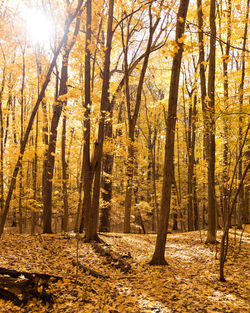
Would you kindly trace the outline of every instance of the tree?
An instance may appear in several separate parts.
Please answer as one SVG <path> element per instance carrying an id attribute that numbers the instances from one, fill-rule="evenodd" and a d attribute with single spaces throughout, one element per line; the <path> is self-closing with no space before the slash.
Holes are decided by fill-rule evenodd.
<path id="1" fill-rule="evenodd" d="M 105 52 L 105 56 L 102 87 L 101 104 L 100 108 L 101 116 L 98 127 L 98 140 L 96 144 L 96 151 L 93 156 L 92 163 L 90 163 L 92 173 L 91 174 L 93 177 L 90 177 L 90 185 L 88 197 L 91 201 L 88 207 L 85 207 L 86 211 L 87 220 L 86 227 L 86 241 L 98 240 L 97 230 L 98 230 L 99 205 L 100 193 L 101 167 L 102 158 L 103 154 L 104 130 L 105 121 L 109 107 L 108 105 L 109 99 L 109 91 L 110 69 L 110 59 L 111 53 L 113 32 L 112 27 L 113 22 L 114 0 L 110 0 L 109 3 L 108 24 L 107 27 L 107 40 Z M 91 181 L 94 177 L 92 199 L 91 198 Z"/>
<path id="2" fill-rule="evenodd" d="M 206 243 L 216 243 L 216 211 L 215 178 L 215 82 L 216 50 L 216 13 L 215 15 L 216 7 L 215 0 L 211 0 L 210 5 L 210 27 L 211 31 L 210 40 L 209 72 L 208 75 L 208 99 L 205 106 L 206 114 L 209 120 L 208 121 L 209 125 L 207 138 L 208 136 L 208 150 L 207 148 L 208 154 L 207 156 L 208 160 L 208 169 L 207 173 L 208 181 L 208 229 Z"/>
<path id="3" fill-rule="evenodd" d="M 242 154 L 250 126 L 250 124 L 249 123 L 247 129 L 245 133 L 244 139 L 240 148 L 239 155 L 238 159 L 236 161 L 233 173 L 231 180 L 230 186 L 226 201 L 227 205 L 223 217 L 223 232 L 220 247 L 220 276 L 219 280 L 223 282 L 225 282 L 226 281 L 224 275 L 224 266 L 226 259 L 228 250 L 229 240 L 229 228 L 232 215 L 235 209 L 237 199 L 243 186 L 244 179 L 245 179 L 250 168 L 250 164 L 249 160 L 242 175 L 241 179 L 234 195 L 233 197 L 233 184 L 235 177 L 239 161 L 242 159 Z"/>
<path id="4" fill-rule="evenodd" d="M 143 88 L 144 80 L 149 60 L 149 57 L 152 50 L 153 36 L 156 29 L 160 21 L 160 17 L 159 15 L 153 23 L 152 7 L 152 3 L 149 6 L 149 37 L 141 71 L 140 73 L 138 85 L 136 89 L 136 96 L 135 103 L 133 111 L 132 110 L 129 79 L 128 51 L 128 46 L 131 33 L 129 29 L 129 23 L 126 38 L 126 43 L 124 40 L 123 27 L 122 29 L 122 33 L 124 56 L 125 80 L 125 89 L 127 110 L 128 120 L 128 132 L 129 142 L 128 149 L 127 174 L 126 172 L 127 180 L 125 202 L 124 227 L 124 232 L 129 234 L 130 230 L 130 220 L 132 200 L 133 187 L 134 165 L 135 151 L 134 147 L 135 137 L 135 129 L 139 113 Z"/>
<path id="5" fill-rule="evenodd" d="M 78 17 L 76 23 L 74 33 L 72 39 L 66 38 L 63 47 L 63 51 L 61 73 L 59 92 L 57 96 L 57 92 L 56 90 L 55 103 L 53 109 L 53 114 L 51 122 L 49 139 L 48 148 L 46 154 L 46 164 L 44 177 L 45 177 L 44 189 L 43 193 L 44 197 L 44 205 L 43 220 L 44 218 L 43 231 L 45 233 L 52 233 L 51 223 L 52 219 L 52 186 L 54 173 L 55 155 L 57 139 L 57 131 L 58 125 L 63 108 L 65 107 L 67 102 L 65 97 L 66 97 L 68 89 L 67 85 L 68 77 L 68 62 L 70 53 L 74 45 L 79 29 L 80 25 L 80 21 L 79 17 L 81 14 L 81 8 L 78 13 Z M 65 170 L 65 160 L 63 159 L 64 176 L 63 179 L 65 180 L 66 173 Z M 64 186 L 63 195 L 66 202 L 65 185 L 63 181 Z M 66 129 L 66 121 L 64 118 L 64 126 Z M 68 21 L 67 19 L 65 23 L 67 25 Z M 63 137 L 65 138 L 65 134 Z"/>
<path id="6" fill-rule="evenodd" d="M 20 150 L 15 167 L 14 168 L 7 195 L 5 202 L 3 213 L 1 220 L 0 227 L 0 237 L 3 233 L 5 224 L 10 205 L 10 203 L 15 186 L 16 182 L 16 179 L 22 163 L 23 156 L 29 137 L 33 124 L 36 115 L 40 104 L 44 97 L 47 86 L 48 86 L 53 69 L 55 67 L 58 56 L 64 43 L 67 38 L 68 34 L 71 24 L 78 14 L 78 13 L 81 8 L 83 1 L 79 0 L 77 7 L 74 13 L 70 15 L 68 22 L 65 27 L 64 34 L 55 52 L 52 60 L 49 67 L 44 81 L 40 92 L 37 99 L 34 107 L 30 116 L 28 124 L 22 141 L 20 145 Z"/>
<path id="7" fill-rule="evenodd" d="M 173 60 L 169 93 L 166 134 L 165 151 L 163 180 L 159 227 L 158 229 L 155 250 L 149 265 L 166 265 L 167 263 L 164 256 L 170 210 L 171 192 L 171 186 L 173 179 L 173 169 L 174 147 L 176 116 L 178 96 L 178 89 L 180 72 L 183 49 L 183 41 L 182 39 L 184 34 L 185 24 L 189 2 L 188 0 L 181 0 L 180 3 L 177 15 L 176 30 L 175 41 L 177 50 L 174 56 Z"/>
<path id="8" fill-rule="evenodd" d="M 183 50 L 181 61 L 180 91 L 176 113 L 176 135 L 174 139 L 172 175 L 170 204 L 169 225 L 174 232 L 177 228 L 193 230 L 197 228 L 199 213 L 202 217 L 204 230 L 208 223 L 207 206 L 216 200 L 216 225 L 223 228 L 234 163 L 237 159 L 247 122 L 247 90 L 248 58 L 247 39 L 248 31 L 247 10 L 248 0 L 244 0 L 244 8 L 240 6 L 238 1 L 216 2 L 216 20 L 209 24 L 210 1 L 198 1 L 190 4 L 185 34 L 175 42 L 174 37 L 179 1 L 150 1 L 145 3 L 129 0 L 125 9 L 122 2 L 114 3 L 111 47 L 107 50 L 108 36 L 109 0 L 87 2 L 80 8 L 83 12 L 79 18 L 75 16 L 55 63 L 37 111 L 32 115 L 36 101 L 41 94 L 51 61 L 64 31 L 65 20 L 75 12 L 78 1 L 44 0 L 42 4 L 38 1 L 32 1 L 55 22 L 56 36 L 52 49 L 46 44 L 34 42 L 20 6 L 16 9 L 12 1 L 2 1 L 0 7 L 0 65 L 0 210 L 2 215 L 9 200 L 9 212 L 5 223 L 6 231 L 12 224 L 16 231 L 36 233 L 43 231 L 43 212 L 47 225 L 46 231 L 77 230 L 85 228 L 92 232 L 89 236 L 98 240 L 96 227 L 98 223 L 100 206 L 100 230 L 124 231 L 124 207 L 126 206 L 126 227 L 128 231 L 141 231 L 142 223 L 145 230 L 157 230 L 159 218 L 158 199 L 162 190 L 164 158 L 165 127 L 174 128 L 168 119 L 169 89 L 171 81 L 172 62 L 183 43 Z M 232 214 L 232 222 L 240 226 L 247 218 L 248 184 L 244 181 Z M 247 163 L 248 153 L 245 149 L 238 163 L 233 185 L 236 189 Z M 18 171 L 14 172 L 22 140 L 27 140 Z M 110 67 L 108 71 L 105 56 L 110 49 Z M 8 198 L 9 187 L 15 175 L 12 196 Z M 73 34 L 78 21 L 81 25 L 76 39 Z M 212 46 L 214 37 L 213 23 L 216 23 L 216 46 Z M 29 136 L 25 138 L 26 128 L 31 126 Z M 216 164 L 214 164 L 214 150 L 216 142 Z M 244 220 L 240 219 L 244 203 Z M 59 3 L 64 4 L 57 10 L 53 10 Z M 48 203 L 47 209 L 43 211 L 43 203 Z M 75 46 L 67 53 L 73 41 Z M 213 78 L 213 61 L 216 72 Z M 109 71 L 108 83 L 105 79 Z M 29 124 L 31 114 L 33 121 Z"/>
<path id="9" fill-rule="evenodd" d="M 242 66 L 241 79 L 239 89 L 239 132 L 238 137 L 239 147 L 239 151 L 242 144 L 242 127 L 243 117 L 242 119 L 243 102 L 245 77 L 246 63 L 246 58 L 245 53 L 247 41 L 248 27 L 248 21 L 249 13 L 250 1 L 248 0 L 247 0 L 246 13 L 246 21 L 244 29 L 243 42 L 242 48 L 243 52 L 242 61 Z M 246 208 L 244 208 L 244 185 L 240 188 L 239 195 L 239 215 L 238 224 L 240 228 L 242 228 L 242 224 L 243 222 L 247 222 L 247 218 L 246 218 L 248 214 Z M 240 182 L 243 176 L 243 169 L 242 157 L 239 161 L 238 170 L 238 174 Z"/>
<path id="10" fill-rule="evenodd" d="M 204 33 L 204 25 L 203 20 L 204 18 L 202 6 L 202 0 L 197 0 L 197 7 L 198 27 L 198 31 L 199 53 L 199 65 L 200 87 L 201 99 L 203 118 L 203 124 L 204 128 L 203 139 L 203 158 L 205 162 L 207 160 L 208 152 L 208 119 L 206 107 L 206 98 L 207 94 L 206 81 L 206 66 L 205 53 L 204 40 L 205 42 Z M 205 227 L 206 221 L 205 222 L 206 200 L 205 198 L 207 193 L 206 190 L 206 185 L 204 180 L 203 185 L 203 227 Z M 205 177 L 205 172 L 204 175 Z"/>
<path id="11" fill-rule="evenodd" d="M 91 208 L 91 200 L 92 178 L 92 169 L 90 159 L 90 146 L 91 124 L 90 116 L 91 100 L 91 52 L 89 46 L 91 39 L 92 31 L 91 27 L 92 23 L 92 1 L 88 0 L 86 3 L 86 28 L 85 51 L 85 66 L 84 73 L 85 77 L 84 86 L 85 99 L 84 106 L 85 110 L 84 115 L 84 136 L 83 159 L 83 183 L 84 197 L 82 207 L 82 215 L 80 227 L 80 232 L 84 231 L 83 230 L 83 223 L 88 224 L 89 212 Z"/>
<path id="12" fill-rule="evenodd" d="M 221 204 L 222 216 L 225 216 L 227 213 L 228 187 L 228 183 L 229 177 L 228 173 L 229 163 L 229 137 L 230 121 L 225 113 L 223 117 L 224 146 L 223 149 L 223 171 L 222 175 L 223 179 L 222 184 L 222 192 L 221 197 L 222 199 Z M 231 0 L 229 0 L 227 10 L 227 31 L 226 46 L 225 51 L 221 40 L 220 45 L 222 55 L 223 69 L 223 85 L 224 103 L 225 109 L 226 111 L 229 103 L 229 85 L 228 64 L 230 52 L 231 34 L 231 26 L 232 20 L 231 22 L 232 9 Z M 219 25 L 221 29 L 221 17 L 219 13 Z M 219 35 L 221 39 L 221 31 Z"/>

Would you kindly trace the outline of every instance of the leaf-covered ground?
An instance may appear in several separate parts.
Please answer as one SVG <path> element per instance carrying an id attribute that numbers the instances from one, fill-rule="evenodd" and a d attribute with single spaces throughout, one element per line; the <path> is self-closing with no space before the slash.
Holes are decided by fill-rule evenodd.
<path id="1" fill-rule="evenodd" d="M 107 263 L 106 259 L 95 253 L 91 245 L 78 240 L 74 236 L 56 235 L 4 235 L 0 240 L 0 266 L 15 270 L 45 273 L 64 277 L 63 281 L 59 281 L 50 285 L 50 292 L 54 295 L 55 303 L 52 308 L 43 304 L 38 300 L 33 299 L 24 307 L 20 308 L 9 302 L 0 300 L 0 313 L 19 312 L 56 312 L 71 313 L 92 312 L 109 313 L 132 312 L 142 313 L 151 312 L 181 313 L 190 312 L 231 312 L 238 313 L 249 312 L 249 257 L 248 253 L 250 233 L 245 232 L 242 238 L 241 247 L 239 252 L 240 230 L 235 234 L 231 234 L 229 253 L 225 267 L 225 274 L 227 281 L 223 283 L 218 281 L 219 257 L 219 246 L 209 245 L 204 244 L 205 232 L 194 232 L 168 235 L 166 250 L 166 258 L 169 266 L 152 266 L 148 265 L 154 249 L 156 235 L 134 235 L 112 234 L 100 237 L 114 250 L 122 255 L 131 254 L 132 258 L 128 259 L 132 266 L 132 270 L 125 274 Z M 96 278 L 83 271 L 72 264 L 78 260 L 82 264 L 103 274 L 108 275 L 108 279 Z"/>

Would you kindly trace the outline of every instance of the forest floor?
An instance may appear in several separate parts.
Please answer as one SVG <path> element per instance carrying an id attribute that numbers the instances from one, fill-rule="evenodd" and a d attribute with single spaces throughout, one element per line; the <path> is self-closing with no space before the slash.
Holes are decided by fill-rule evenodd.
<path id="1" fill-rule="evenodd" d="M 148 263 L 153 254 L 156 235 L 117 234 L 99 235 L 109 246 L 109 248 L 124 256 L 132 256 L 126 259 L 132 266 L 130 272 L 124 273 L 107 262 L 106 258 L 96 253 L 91 244 L 82 242 L 73 235 L 11 235 L 5 234 L 0 241 L 0 267 L 22 271 L 36 272 L 62 276 L 63 280 L 49 284 L 49 292 L 53 294 L 54 300 L 54 305 L 43 304 L 40 300 L 33 299 L 22 307 L 15 306 L 12 302 L 0 300 L 0 313 L 19 312 L 50 312 L 76 313 L 87 312 L 106 313 L 135 312 L 139 313 L 156 312 L 169 313 L 202 312 L 206 313 L 215 312 L 228 312 L 242 313 L 250 311 L 249 298 L 249 277 L 250 259 L 248 254 L 250 233 L 245 231 L 241 240 L 241 231 L 231 231 L 229 252 L 225 268 L 226 283 L 219 282 L 219 245 L 205 245 L 206 231 L 169 234 L 167 239 L 166 254 L 167 266 L 149 266 Z M 96 278 L 72 264 L 77 261 L 81 264 L 108 276 L 110 278 Z M 222 233 L 218 231 L 218 241 Z M 239 252 L 240 240 L 241 248 Z"/>

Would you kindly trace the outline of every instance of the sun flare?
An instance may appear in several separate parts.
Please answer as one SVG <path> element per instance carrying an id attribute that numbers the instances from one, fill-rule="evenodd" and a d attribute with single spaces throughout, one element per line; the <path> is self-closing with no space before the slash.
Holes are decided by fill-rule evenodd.
<path id="1" fill-rule="evenodd" d="M 51 40 L 53 36 L 55 27 L 53 22 L 51 18 L 47 15 L 45 13 L 42 9 L 36 8 L 31 8 L 27 7 L 22 10 L 22 16 L 24 20 L 25 21 L 27 34 L 30 41 L 36 44 L 43 45 L 48 44 Z"/>

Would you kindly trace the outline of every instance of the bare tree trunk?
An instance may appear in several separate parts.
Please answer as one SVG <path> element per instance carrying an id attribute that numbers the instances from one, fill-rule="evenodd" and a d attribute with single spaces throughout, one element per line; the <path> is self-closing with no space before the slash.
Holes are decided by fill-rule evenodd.
<path id="1" fill-rule="evenodd" d="M 196 107 L 197 97 L 195 93 L 194 98 L 194 103 L 192 106 L 192 97 L 190 100 L 189 116 L 188 137 L 188 230 L 192 232 L 195 228 L 195 217 L 196 219 L 196 226 L 197 224 L 197 209 L 195 213 L 194 207 L 195 203 L 194 199 L 195 191 L 194 177 L 195 155 L 195 146 L 196 124 L 195 126 L 197 112 Z M 196 212 L 196 217 L 195 215 Z"/>
<path id="2" fill-rule="evenodd" d="M 194 157 L 193 153 L 194 151 L 192 145 L 192 117 L 193 115 L 192 110 L 193 112 L 192 103 L 192 99 L 191 97 L 190 102 L 188 120 L 188 129 L 187 133 L 188 133 L 187 143 L 188 167 L 188 231 L 193 231 L 194 229 L 194 220 L 193 201 L 193 173 Z"/>
<path id="3" fill-rule="evenodd" d="M 156 141 L 155 139 L 154 149 L 153 147 L 152 156 L 152 170 L 153 188 L 153 196 L 154 200 L 153 209 L 152 226 L 152 231 L 155 231 L 155 229 L 158 229 L 158 210 L 159 212 L 158 203 L 157 195 L 156 182 L 156 152 L 155 154 L 156 148 Z M 156 135 L 156 131 L 155 129 L 155 133 Z M 155 226 L 156 224 L 156 228 Z"/>
<path id="4" fill-rule="evenodd" d="M 104 153 L 103 157 L 103 161 L 102 172 L 103 170 L 102 182 L 101 182 L 103 190 L 102 195 L 103 204 L 101 208 L 100 225 L 99 230 L 102 232 L 110 232 L 110 215 L 112 204 L 111 205 L 112 195 L 112 178 L 114 159 L 114 155 L 113 151 L 109 151 Z M 113 143 L 113 109 L 116 98 L 115 95 L 112 100 L 107 102 L 108 121 L 107 119 L 104 126 L 105 127 L 104 132 L 105 140 L 112 145 Z"/>
<path id="5" fill-rule="evenodd" d="M 60 97 L 67 94 L 68 89 L 67 85 L 68 75 L 68 70 L 69 56 L 72 49 L 74 45 L 79 29 L 80 25 L 80 20 L 78 16 L 76 23 L 73 37 L 70 42 L 68 36 L 66 39 L 64 45 L 64 50 L 62 60 L 61 75 L 59 92 L 57 100 L 57 94 L 56 96 L 55 103 L 53 109 L 53 114 L 51 122 L 49 141 L 46 162 L 45 183 L 44 187 L 45 187 L 43 194 L 44 194 L 44 206 L 43 217 L 44 221 L 43 228 L 43 233 L 52 233 L 52 229 L 51 225 L 52 219 L 52 191 L 54 172 L 55 155 L 57 139 L 57 130 L 60 118 L 63 108 L 66 104 L 68 100 L 61 100 Z"/>
<path id="6" fill-rule="evenodd" d="M 134 166 L 134 146 L 133 148 L 134 142 L 133 135 L 130 135 L 130 141 L 128 149 L 128 158 L 126 171 L 127 181 L 126 188 L 125 203 L 124 222 L 124 233 L 130 233 L 130 224 L 131 208 L 132 204 L 133 186 Z"/>
<path id="7" fill-rule="evenodd" d="M 112 189 L 112 176 L 114 155 L 111 151 L 109 152 L 104 154 L 103 161 L 103 168 L 102 187 L 104 191 L 103 193 L 102 191 L 102 198 L 104 202 L 104 203 L 101 209 L 100 224 L 100 231 L 102 232 L 106 232 L 110 231 L 110 213 L 111 209 Z M 113 133 L 112 120 L 111 121 L 112 116 L 111 115 L 109 121 L 106 122 L 105 129 L 105 136 L 106 140 L 112 144 L 112 137 Z M 107 110 L 111 113 L 112 107 Z"/>
<path id="8" fill-rule="evenodd" d="M 200 79 L 201 98 L 202 106 L 203 117 L 204 133 L 204 141 L 203 139 L 204 153 L 205 159 L 207 159 L 208 151 L 208 129 L 209 125 L 208 124 L 209 118 L 207 114 L 206 107 L 206 86 L 205 61 L 204 40 L 204 36 L 203 27 L 204 29 L 203 21 L 202 0 L 197 0 L 197 5 L 198 25 L 199 29 L 198 33 L 199 47 L 199 57 Z"/>
<path id="9" fill-rule="evenodd" d="M 74 230 L 76 233 L 80 230 L 80 217 L 81 211 L 83 200 L 82 196 L 83 188 L 83 181 L 84 165 L 82 161 L 81 167 L 81 171 L 79 183 L 79 187 L 78 192 L 79 194 L 78 199 L 78 203 L 76 217 L 75 223 Z M 81 155 L 81 151 L 79 159 L 82 159 Z M 81 150 L 82 152 L 82 149 Z"/>
<path id="10" fill-rule="evenodd" d="M 22 76 L 21 95 L 21 100 L 20 104 L 21 110 L 21 126 L 20 124 L 21 130 L 20 139 L 21 143 L 23 141 L 24 123 L 24 97 L 25 77 L 26 72 L 25 55 L 25 48 L 23 48 L 22 51 L 22 63 L 23 61 L 22 68 Z M 23 231 L 23 214 L 22 210 L 23 210 L 22 206 L 23 190 L 23 174 L 22 163 L 20 166 L 19 189 L 19 232 L 22 233 Z"/>
<path id="11" fill-rule="evenodd" d="M 36 124 L 35 133 L 35 148 L 34 157 L 32 163 L 32 182 L 33 194 L 33 198 L 36 204 L 37 198 L 37 185 L 38 165 L 38 145 L 39 125 L 39 112 L 37 112 Z M 35 234 L 37 218 L 36 206 L 31 212 L 31 235 Z M 37 69 L 37 95 L 39 95 L 40 89 L 40 78 L 41 66 L 39 58 L 36 59 Z M 43 130 L 43 136 L 45 136 L 44 129 Z M 48 132 L 48 128 L 46 131 Z M 46 106 L 45 109 L 46 111 Z"/>
<path id="12" fill-rule="evenodd" d="M 204 132 L 203 139 L 203 156 L 204 160 L 207 160 L 208 152 L 208 118 L 206 108 L 206 78 L 205 59 L 204 42 L 203 21 L 202 0 L 197 0 L 197 5 L 198 25 L 199 29 L 198 33 L 199 47 L 199 59 L 200 79 L 200 83 L 201 97 L 203 117 Z M 202 224 L 204 229 L 206 225 L 206 210 L 207 212 L 206 204 L 206 200 L 205 196 L 206 192 L 206 184 L 204 181 L 203 186 L 203 195 L 202 220 Z"/>
<path id="13" fill-rule="evenodd" d="M 243 107 L 244 97 L 244 87 L 245 77 L 246 59 L 245 52 L 243 52 L 242 59 L 242 63 L 241 80 L 239 90 L 239 128 L 238 139 L 239 147 L 241 147 L 242 143 L 242 138 L 243 118 L 242 113 Z M 243 186 L 240 191 L 239 196 L 239 209 L 238 216 L 239 214 L 238 223 L 238 227 L 242 229 L 243 218 L 245 214 L 244 213 L 244 186 Z M 249 5 L 250 1 L 248 0 L 247 0 L 246 15 L 246 20 L 244 32 L 243 43 L 242 49 L 245 51 L 247 42 L 248 22 L 249 12 Z M 239 180 L 241 180 L 242 176 L 242 168 L 243 166 L 242 157 L 239 161 L 238 174 Z"/>
<path id="14" fill-rule="evenodd" d="M 181 210 L 177 213 L 177 217 L 179 216 L 181 219 L 180 226 L 181 224 L 181 231 L 184 231 L 185 229 L 185 222 L 183 217 L 184 211 L 182 207 L 182 193 L 181 195 L 182 189 L 181 179 L 180 168 L 180 150 L 179 135 L 178 120 L 177 122 L 176 128 L 177 149 L 177 160 L 178 184 L 178 186 L 176 182 L 177 197 L 179 210 Z"/>
<path id="15" fill-rule="evenodd" d="M 222 198 L 221 204 L 222 218 L 224 218 L 223 222 L 225 227 L 225 220 L 227 220 L 227 214 L 228 202 L 227 204 L 228 196 L 228 184 L 229 176 L 228 178 L 229 166 L 229 143 L 228 145 L 229 136 L 230 122 L 226 114 L 223 117 L 223 133 L 224 137 L 223 158 L 222 189 L 221 200 Z M 231 4 L 231 0 L 229 0 L 227 10 L 227 39 L 225 52 L 221 41 L 220 44 L 221 51 L 223 58 L 223 77 L 224 99 L 224 105 L 226 111 L 229 104 L 229 95 L 228 72 L 228 60 L 230 51 L 231 29 L 231 13 L 232 9 Z M 221 29 L 221 19 L 220 12 L 218 9 L 219 25 Z M 231 223 L 229 220 L 229 226 Z M 221 34 L 218 35 L 221 36 Z"/>
<path id="16" fill-rule="evenodd" d="M 63 231 L 66 232 L 68 231 L 68 195 L 67 184 L 68 178 L 67 169 L 68 165 L 66 161 L 66 155 L 65 157 L 66 151 L 66 127 L 67 119 L 65 114 L 64 114 L 63 119 L 62 136 L 61 147 L 61 151 L 62 171 L 62 182 L 63 202 Z"/>
<path id="17" fill-rule="evenodd" d="M 194 230 L 199 230 L 199 222 L 200 218 L 199 211 L 198 201 L 197 192 L 197 187 L 196 172 L 194 171 L 193 181 L 194 183 L 194 192 L 193 190 L 194 198 Z"/>
<path id="18" fill-rule="evenodd" d="M 44 198 L 45 186 L 46 182 L 45 177 L 47 169 L 47 155 L 48 151 L 49 135 L 48 137 L 49 131 L 49 126 L 48 117 L 47 106 L 45 101 L 43 98 L 42 102 L 43 120 L 43 125 L 42 129 L 43 133 L 43 143 L 45 147 L 45 152 L 43 158 L 43 163 L 42 182 L 42 199 L 44 203 Z"/>
<path id="19" fill-rule="evenodd" d="M 80 227 L 80 232 L 84 231 L 83 230 L 83 220 L 86 227 L 89 223 L 89 216 L 91 208 L 91 193 L 92 187 L 91 174 L 90 151 L 90 141 L 91 123 L 90 118 L 91 96 L 91 53 L 89 47 L 89 43 L 91 42 L 92 26 L 92 0 L 87 0 L 86 5 L 86 28 L 85 51 L 85 101 L 84 106 L 85 110 L 84 115 L 84 138 L 83 161 L 83 183 L 84 197 L 82 205 L 82 215 Z"/>
<path id="20" fill-rule="evenodd" d="M 145 97 L 145 103 L 147 127 L 147 131 L 148 135 L 147 136 L 141 128 L 142 133 L 147 142 L 148 167 L 147 170 L 147 200 L 148 204 L 153 206 L 152 213 L 152 231 L 155 231 L 155 227 L 158 227 L 158 221 L 156 218 L 158 215 L 157 190 L 156 192 L 156 164 L 155 155 L 157 135 L 157 125 L 158 119 L 156 119 L 156 114 L 154 114 L 154 124 L 155 122 L 154 129 L 149 119 L 147 103 L 146 95 Z M 157 98 L 154 93 L 149 83 L 147 87 L 148 88 L 153 98 L 153 101 L 157 101 Z M 151 192 L 153 188 L 153 193 Z"/>
<path id="21" fill-rule="evenodd" d="M 230 188 L 230 191 L 228 197 L 228 202 L 227 200 L 228 205 L 227 210 L 228 214 L 226 217 L 225 224 L 222 237 L 220 251 L 220 276 L 219 280 L 223 282 L 225 282 L 226 281 L 224 275 L 224 266 L 228 250 L 229 238 L 229 222 L 233 213 L 234 212 L 237 199 L 240 193 L 240 191 L 243 186 L 244 180 L 250 168 L 250 163 L 248 160 L 248 163 L 242 175 L 242 177 L 235 194 L 230 204 L 230 199 L 232 196 L 232 188 Z M 247 133 L 249 129 L 249 124 L 248 127 L 244 140 L 240 149 L 240 154 L 241 154 L 246 141 L 246 139 Z M 236 162 L 234 174 L 235 174 L 236 170 L 236 168 L 238 165 L 239 157 Z M 233 176 L 231 180 L 231 186 L 234 179 L 234 175 Z"/>
<path id="22" fill-rule="evenodd" d="M 33 198 L 36 202 L 37 198 L 37 180 L 38 162 L 38 156 L 37 152 L 38 146 L 38 135 L 39 127 L 38 129 L 39 123 L 38 112 L 37 115 L 36 123 L 35 136 L 35 151 L 34 158 L 32 164 L 32 177 L 33 181 L 32 182 L 33 194 Z M 33 234 L 35 233 L 35 229 L 37 217 L 37 212 L 33 209 L 31 213 L 31 234 Z"/>
<path id="23" fill-rule="evenodd" d="M 222 282 L 225 282 L 224 271 L 224 265 L 226 257 L 225 254 L 225 242 L 228 242 L 229 230 L 228 226 L 223 232 L 221 241 L 220 252 L 220 279 L 218 279 Z"/>
<path id="24" fill-rule="evenodd" d="M 210 5 L 210 27 L 211 31 L 210 40 L 210 54 L 209 63 L 208 86 L 208 95 L 209 99 L 206 104 L 206 113 L 209 117 L 208 142 L 208 173 L 207 171 L 208 179 L 208 229 L 206 243 L 216 243 L 216 206 L 215 183 L 215 93 L 215 76 L 216 60 L 215 56 L 216 50 L 216 29 L 215 0 L 211 0 Z"/>
<path id="25" fill-rule="evenodd" d="M 100 191 L 101 169 L 101 165 L 103 152 L 104 132 L 105 119 L 109 108 L 108 101 L 109 103 L 109 92 L 110 70 L 110 59 L 111 53 L 113 32 L 112 30 L 113 18 L 114 4 L 114 0 L 110 0 L 109 3 L 108 24 L 107 27 L 107 40 L 105 52 L 105 56 L 103 76 L 102 92 L 101 101 L 101 118 L 99 122 L 98 133 L 98 148 L 97 161 L 95 165 L 94 174 L 93 192 L 92 199 L 92 204 L 91 209 L 89 212 L 88 220 L 88 224 L 86 224 L 86 241 L 99 240 L 97 233 L 98 227 L 99 207 Z"/>
<path id="26" fill-rule="evenodd" d="M 187 0 L 181 0 L 177 16 L 176 32 L 176 36 L 175 40 L 178 47 L 178 51 L 173 58 L 169 96 L 168 108 L 167 123 L 166 135 L 165 152 L 163 180 L 162 193 L 160 219 L 155 249 L 152 259 L 150 262 L 151 265 L 166 265 L 167 263 L 164 256 L 165 254 L 165 249 L 168 226 L 170 210 L 171 194 L 171 187 L 173 180 L 173 172 L 174 146 L 175 132 L 176 116 L 178 96 L 178 91 L 181 63 L 183 51 L 183 44 L 179 42 L 184 33 L 186 17 L 188 9 L 189 1 Z"/>
<path id="27" fill-rule="evenodd" d="M 3 71 L 2 83 L 0 91 L 0 217 L 3 213 L 4 207 L 4 133 L 3 116 L 2 103 L 3 99 L 3 95 L 5 84 L 5 65 Z"/>

